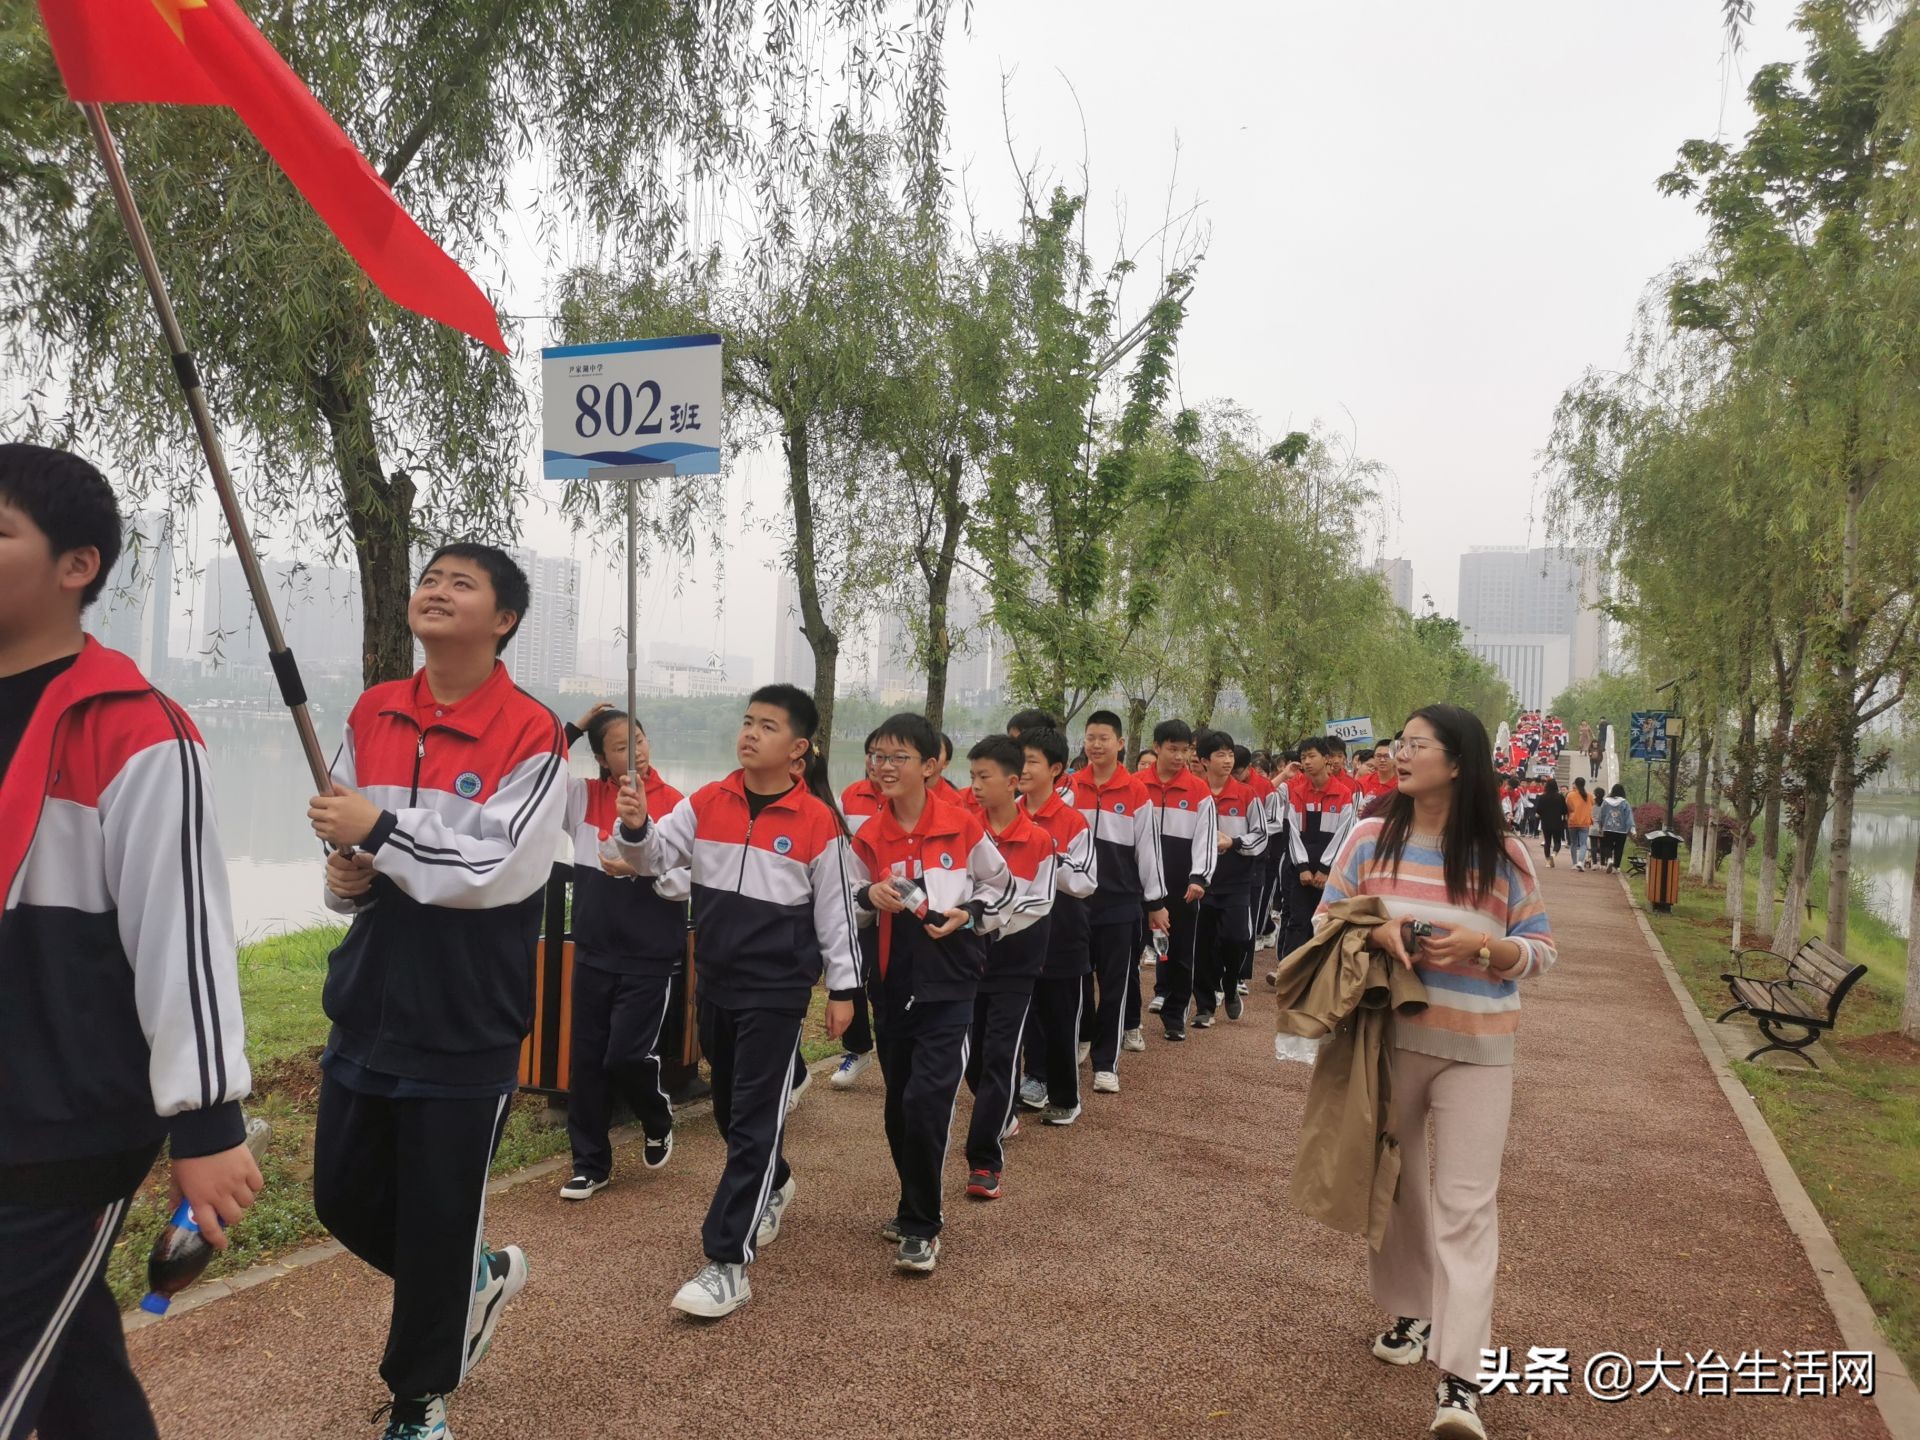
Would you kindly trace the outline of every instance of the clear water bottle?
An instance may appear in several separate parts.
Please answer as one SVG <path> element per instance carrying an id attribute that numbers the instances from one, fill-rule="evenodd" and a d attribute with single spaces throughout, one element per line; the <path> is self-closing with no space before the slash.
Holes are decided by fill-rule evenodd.
<path id="1" fill-rule="evenodd" d="M 215 1251 L 202 1234 L 188 1202 L 182 1199 L 150 1252 L 147 1268 L 149 1292 L 140 1302 L 140 1310 L 157 1316 L 166 1314 L 174 1297 L 194 1283 L 205 1270 Z M 262 1160 L 271 1128 L 264 1118 L 256 1117 L 247 1122 L 245 1144 L 258 1163 Z"/>
<path id="2" fill-rule="evenodd" d="M 895 876 L 890 883 L 900 897 L 908 912 L 924 920 L 928 914 L 928 896 L 924 889 L 912 879 Z"/>

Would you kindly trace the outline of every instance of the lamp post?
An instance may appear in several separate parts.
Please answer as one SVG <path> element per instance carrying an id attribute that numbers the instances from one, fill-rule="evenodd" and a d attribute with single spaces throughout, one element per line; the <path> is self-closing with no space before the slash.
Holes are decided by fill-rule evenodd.
<path id="1" fill-rule="evenodd" d="M 1670 831 L 1673 827 L 1677 782 L 1677 766 L 1680 748 L 1684 738 L 1685 724 L 1683 716 L 1677 710 L 1679 698 L 1676 690 L 1675 700 L 1676 710 L 1667 717 L 1666 726 L 1669 771 L 1667 787 L 1665 827 Z"/>

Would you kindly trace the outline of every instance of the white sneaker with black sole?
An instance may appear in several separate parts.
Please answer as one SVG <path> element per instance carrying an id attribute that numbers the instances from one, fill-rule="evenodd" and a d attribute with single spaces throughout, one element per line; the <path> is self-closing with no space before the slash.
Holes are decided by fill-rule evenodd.
<path id="1" fill-rule="evenodd" d="M 665 1136 L 659 1138 L 647 1137 L 643 1147 L 643 1162 L 647 1169 L 659 1169 L 667 1163 L 671 1156 L 674 1144 L 674 1134 L 670 1129 Z"/>
<path id="2" fill-rule="evenodd" d="M 1442 1440 L 1487 1440 L 1487 1432 L 1477 1412 L 1478 1389 L 1470 1382 L 1448 1372 L 1444 1372 L 1436 1389 L 1436 1410 L 1429 1432 Z"/>
<path id="3" fill-rule="evenodd" d="M 1396 1317 L 1392 1325 L 1373 1340 L 1372 1352 L 1376 1358 L 1390 1364 L 1405 1365 L 1417 1363 L 1425 1358 L 1427 1342 L 1431 1335 L 1432 1325 L 1430 1320 L 1408 1317 Z"/>
<path id="4" fill-rule="evenodd" d="M 607 1186 L 611 1182 L 606 1178 L 595 1179 L 582 1173 L 573 1175 L 559 1190 L 560 1198 L 570 1201 L 583 1201 Z"/>
<path id="5" fill-rule="evenodd" d="M 508 1246 L 499 1251 L 483 1249 L 476 1273 L 476 1288 L 470 1308 L 466 1366 L 469 1371 L 484 1358 L 490 1347 L 499 1318 L 507 1306 L 526 1285 L 530 1272 L 526 1256 L 520 1246 Z"/>
<path id="6" fill-rule="evenodd" d="M 756 1229 L 755 1242 L 756 1251 L 772 1243 L 779 1236 L 786 1207 L 790 1204 L 796 1189 L 795 1179 L 790 1175 L 787 1182 L 773 1191 Z"/>
<path id="7" fill-rule="evenodd" d="M 1137 1028 L 1124 1031 L 1121 1048 L 1125 1051 L 1138 1053 L 1146 1051 L 1147 1047 L 1143 1031 Z"/>
<path id="8" fill-rule="evenodd" d="M 704 1319 L 717 1319 L 732 1313 L 751 1298 L 751 1288 L 744 1265 L 712 1261 L 680 1288 L 671 1301 L 672 1308 L 686 1315 Z"/>

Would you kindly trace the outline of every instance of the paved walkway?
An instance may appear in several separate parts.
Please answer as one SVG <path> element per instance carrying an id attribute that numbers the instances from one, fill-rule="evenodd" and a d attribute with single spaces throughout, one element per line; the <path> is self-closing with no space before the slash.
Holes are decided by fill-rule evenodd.
<path id="1" fill-rule="evenodd" d="M 1010 1144 L 1007 1199 L 969 1204 L 956 1149 L 949 1172 L 949 1227 L 937 1274 L 897 1277 L 874 1230 L 893 1202 L 876 1070 L 848 1095 L 818 1084 L 794 1116 L 788 1149 L 800 1186 L 784 1237 L 755 1265 L 753 1303 L 715 1328 L 676 1319 L 665 1302 L 700 1259 L 696 1234 L 721 1154 L 709 1122 L 690 1122 L 668 1171 L 644 1174 L 633 1150 L 620 1155 L 616 1184 L 583 1206 L 561 1203 L 545 1180 L 496 1198 L 488 1234 L 527 1246 L 534 1277 L 451 1410 L 459 1440 L 518 1437 L 965 1436 L 1421 1436 L 1431 1412 L 1432 1371 L 1384 1368 L 1365 1349 L 1378 1317 L 1367 1298 L 1362 1244 L 1292 1214 L 1284 1193 L 1308 1071 L 1272 1060 L 1269 1000 L 1259 994 L 1244 1020 L 1124 1058 L 1122 1096 L 1089 1096 L 1089 1114 L 1069 1130 L 1032 1126 Z M 1503 1247 L 1495 1343 L 1629 1354 L 1835 1349 L 1842 1345 L 1814 1278 L 1612 878 L 1557 871 L 1545 877 L 1562 963 L 1529 990 L 1502 1197 Z M 169 1440 L 369 1436 L 388 1298 L 376 1275 L 342 1256 L 135 1334 L 130 1343 Z M 1659 1392 L 1607 1406 L 1578 1390 L 1569 1396 L 1489 1398 L 1482 1411 L 1494 1436 L 1881 1437 L 1887 1432 L 1866 1399 L 1703 1398 Z"/>

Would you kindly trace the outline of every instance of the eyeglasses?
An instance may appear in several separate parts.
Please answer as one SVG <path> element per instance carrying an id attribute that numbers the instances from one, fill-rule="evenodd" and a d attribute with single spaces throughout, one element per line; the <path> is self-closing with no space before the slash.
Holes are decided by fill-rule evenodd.
<path id="1" fill-rule="evenodd" d="M 871 762 L 876 769 L 896 769 L 921 763 L 921 758 L 916 755 L 904 754 L 882 754 L 876 752 L 869 757 Z"/>
<path id="2" fill-rule="evenodd" d="M 1441 753 L 1450 755 L 1454 753 L 1438 741 L 1424 738 L 1411 738 L 1393 741 L 1393 753 L 1396 758 L 1415 755 L 1422 751 L 1430 748 L 1439 750 Z"/>

